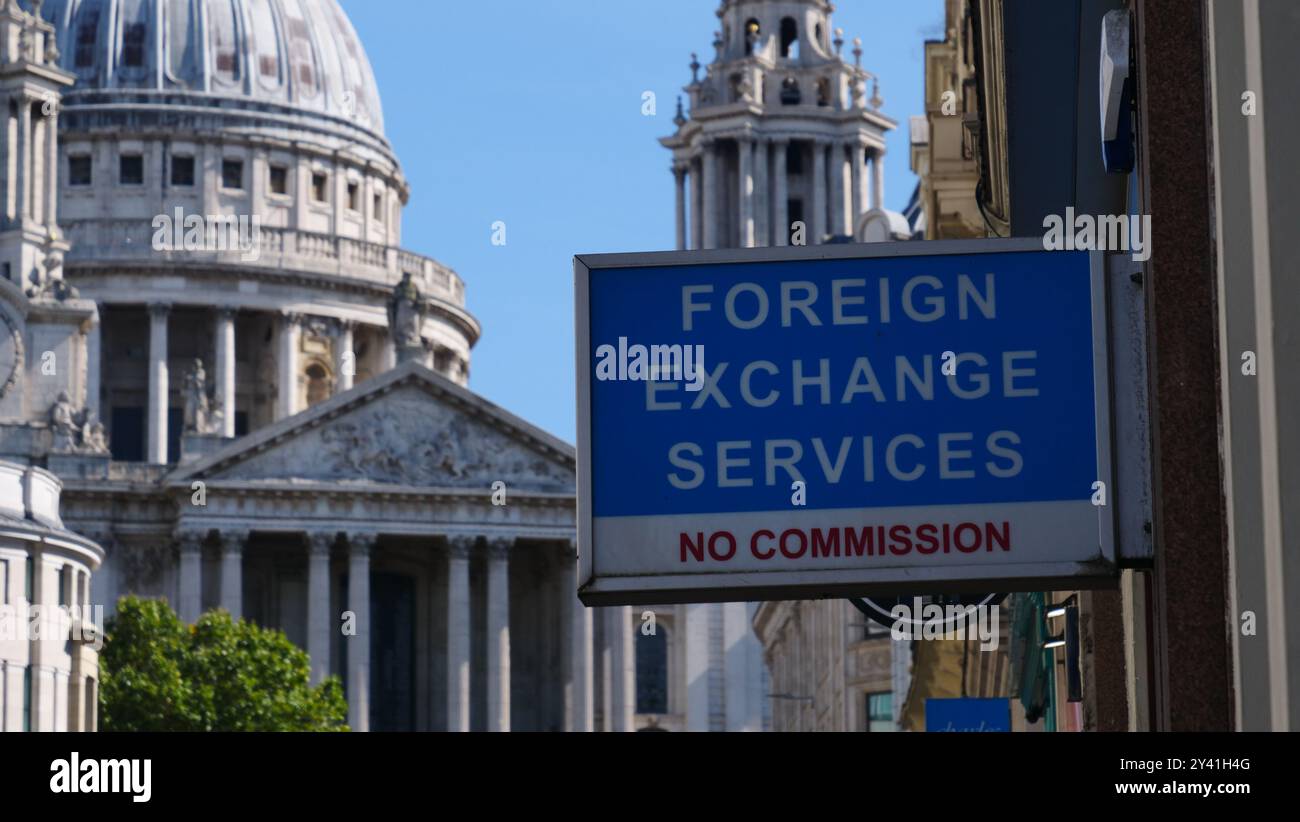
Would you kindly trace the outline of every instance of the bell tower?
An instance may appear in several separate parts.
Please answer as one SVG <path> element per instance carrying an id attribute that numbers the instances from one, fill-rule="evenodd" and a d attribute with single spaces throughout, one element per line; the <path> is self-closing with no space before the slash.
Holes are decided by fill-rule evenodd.
<path id="1" fill-rule="evenodd" d="M 69 248 L 57 226 L 57 189 L 58 169 L 57 130 L 62 91 L 73 84 L 75 77 L 59 68 L 54 26 L 40 17 L 41 0 L 33 0 L 34 13 L 25 12 L 16 0 L 0 0 L 0 94 L 7 126 L 0 138 L 0 180 L 0 265 L 4 278 L 33 294 L 61 288 L 63 256 Z"/>
<path id="2" fill-rule="evenodd" d="M 844 33 L 832 27 L 833 4 L 825 0 L 724 0 L 716 13 L 719 21 L 711 61 L 705 66 L 692 54 L 690 83 L 685 88 L 689 101 L 689 114 L 679 100 L 675 133 L 660 140 L 672 153 L 676 184 L 677 248 L 701 249 L 814 244 L 852 236 L 864 213 L 883 207 L 885 134 L 898 124 L 882 113 L 878 83 L 862 66 L 861 40 L 852 41 L 852 61 L 844 58 Z"/>
<path id="3" fill-rule="evenodd" d="M 82 299 L 63 279 L 63 261 L 69 246 L 57 225 L 58 157 L 58 119 L 63 90 L 73 84 L 74 77 L 59 68 L 54 27 L 39 17 L 43 0 L 32 0 L 29 13 L 15 0 L 0 0 L 0 108 L 7 120 L 0 137 L 0 457 L 44 462 L 59 473 L 69 458 L 107 458 L 107 444 L 96 412 L 97 384 L 98 313 L 94 302 Z"/>

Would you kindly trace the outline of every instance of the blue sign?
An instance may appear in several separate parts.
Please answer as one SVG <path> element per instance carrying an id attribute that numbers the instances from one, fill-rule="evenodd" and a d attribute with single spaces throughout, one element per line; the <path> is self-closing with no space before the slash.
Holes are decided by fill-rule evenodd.
<path id="1" fill-rule="evenodd" d="M 867 562 L 882 581 L 901 568 L 979 567 L 974 577 L 997 578 L 995 566 L 1060 560 L 1059 546 L 1086 531 L 1076 563 L 1102 554 L 1095 498 L 1108 482 L 1104 287 L 1097 258 L 1086 252 L 1004 250 L 992 253 L 922 254 L 923 242 L 817 249 L 819 259 L 756 260 L 754 251 L 727 262 L 689 262 L 700 255 L 668 255 L 664 264 L 601 266 L 601 257 L 579 258 L 580 466 L 585 469 L 581 503 L 595 551 L 592 577 L 673 575 L 672 587 L 689 588 L 697 576 L 743 572 L 758 586 L 774 581 L 753 574 L 841 570 Z M 811 248 L 763 252 L 806 255 Z"/>
<path id="2" fill-rule="evenodd" d="M 925 702 L 925 727 L 927 732 L 1011 732 L 1010 703 L 1007 698 L 928 698 Z"/>

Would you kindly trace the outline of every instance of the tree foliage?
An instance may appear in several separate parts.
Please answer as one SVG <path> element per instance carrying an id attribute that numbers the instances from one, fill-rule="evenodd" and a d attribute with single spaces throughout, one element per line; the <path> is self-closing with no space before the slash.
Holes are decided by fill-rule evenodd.
<path id="1" fill-rule="evenodd" d="M 165 601 L 128 596 L 120 599 L 115 616 L 109 620 L 100 660 L 101 730 L 110 731 L 345 731 L 347 708 L 339 681 L 333 676 L 315 688 L 310 685 L 310 658 L 280 631 L 265 629 L 245 620 L 235 621 L 222 609 L 203 614 L 195 625 L 185 625 Z"/>

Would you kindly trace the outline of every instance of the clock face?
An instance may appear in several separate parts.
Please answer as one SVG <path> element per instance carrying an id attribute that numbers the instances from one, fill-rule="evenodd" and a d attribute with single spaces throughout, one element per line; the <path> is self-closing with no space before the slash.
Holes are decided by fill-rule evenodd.
<path id="1" fill-rule="evenodd" d="M 17 329 L 3 311 L 0 311 L 0 397 L 6 396 L 16 383 L 19 370 L 22 364 L 23 354 L 21 337 Z"/>

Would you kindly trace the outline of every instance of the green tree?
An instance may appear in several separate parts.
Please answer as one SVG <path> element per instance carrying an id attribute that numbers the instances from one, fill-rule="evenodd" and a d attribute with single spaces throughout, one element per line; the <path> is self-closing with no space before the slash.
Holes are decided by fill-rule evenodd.
<path id="1" fill-rule="evenodd" d="M 345 731 L 347 708 L 338 679 L 331 677 L 317 687 L 310 686 L 310 658 L 280 631 L 265 629 L 246 621 L 234 621 L 225 610 L 209 611 L 192 626 L 184 624 L 165 601 L 125 596 L 119 601 L 115 616 L 109 620 L 100 659 L 101 729 L 110 731 Z"/>

